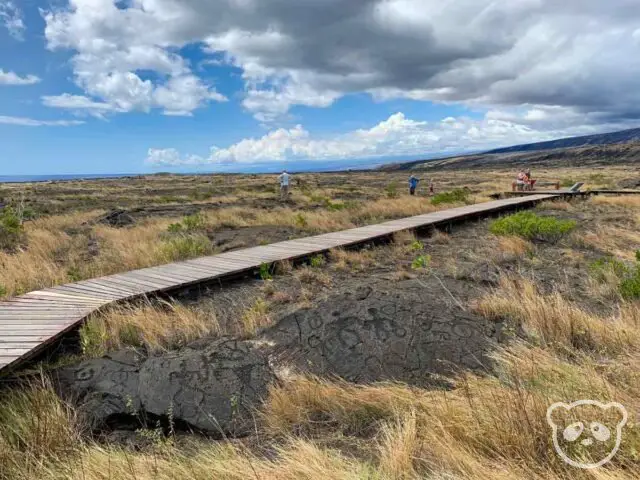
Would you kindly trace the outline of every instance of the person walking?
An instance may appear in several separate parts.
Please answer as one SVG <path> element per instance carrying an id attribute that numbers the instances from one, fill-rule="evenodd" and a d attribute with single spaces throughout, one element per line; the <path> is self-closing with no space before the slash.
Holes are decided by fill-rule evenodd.
<path id="1" fill-rule="evenodd" d="M 420 179 L 416 178 L 415 176 L 411 175 L 409 178 L 409 191 L 410 195 L 415 195 L 416 190 L 419 182 L 420 182 Z"/>
<path id="2" fill-rule="evenodd" d="M 280 195 L 281 199 L 287 199 L 289 195 L 290 183 L 290 176 L 285 169 L 281 173 L 278 178 L 280 185 Z"/>

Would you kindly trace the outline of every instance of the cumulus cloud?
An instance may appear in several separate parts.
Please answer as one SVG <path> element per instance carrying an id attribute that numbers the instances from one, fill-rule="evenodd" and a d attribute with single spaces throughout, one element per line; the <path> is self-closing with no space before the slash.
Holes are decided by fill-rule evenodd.
<path id="1" fill-rule="evenodd" d="M 75 51 L 72 61 L 76 83 L 90 96 L 113 107 L 102 111 L 120 112 L 139 111 L 147 112 L 157 107 L 168 115 L 191 115 L 193 111 L 212 101 L 221 102 L 227 99 L 211 86 L 192 73 L 186 60 L 173 50 L 190 42 L 171 36 L 171 19 L 146 13 L 138 1 L 132 1 L 130 7 L 124 8 L 122 3 L 114 0 L 71 0 L 66 8 L 43 12 L 46 23 L 45 33 L 49 49 L 71 49 Z"/>
<path id="2" fill-rule="evenodd" d="M 0 85 L 19 85 L 17 86 L 26 85 L 32 85 L 40 82 L 42 80 L 40 78 L 34 75 L 27 75 L 23 77 L 11 71 L 6 72 L 2 69 L 0 69 Z"/>
<path id="3" fill-rule="evenodd" d="M 0 25 L 2 25 L 8 30 L 9 34 L 17 40 L 23 40 L 23 34 L 26 27 L 22 18 L 22 13 L 13 0 L 0 0 Z"/>
<path id="4" fill-rule="evenodd" d="M 152 165 L 166 165 L 170 166 L 243 163 L 278 162 L 293 160 L 317 160 L 359 159 L 437 154 L 467 150 L 482 150 L 510 144 L 548 140 L 563 136 L 593 133 L 603 125 L 572 125 L 571 112 L 555 109 L 547 111 L 533 108 L 518 112 L 492 110 L 481 119 L 447 117 L 438 122 L 413 121 L 400 112 L 368 129 L 361 129 L 330 137 L 315 137 L 300 125 L 287 129 L 276 129 L 259 138 L 248 138 L 224 148 L 213 146 L 207 156 L 183 155 L 175 148 L 150 148 L 146 162 Z M 624 124 L 609 124 L 610 129 L 620 128 Z"/>
<path id="5" fill-rule="evenodd" d="M 22 126 L 36 127 L 43 126 L 55 126 L 62 127 L 75 126 L 83 124 L 85 122 L 79 121 L 70 121 L 64 120 L 50 121 L 38 120 L 29 118 L 21 117 L 4 116 L 0 116 L 0 124 L 4 124 Z"/>
<path id="6" fill-rule="evenodd" d="M 187 114 L 208 102 L 223 99 L 191 72 L 188 64 L 177 52 L 187 44 L 204 44 L 213 57 L 241 69 L 246 90 L 243 105 L 263 122 L 279 119 L 294 105 L 325 107 L 349 92 L 368 92 L 377 99 L 403 98 L 509 108 L 527 104 L 548 108 L 569 108 L 581 114 L 597 114 L 605 122 L 640 117 L 640 47 L 639 34 L 640 10 L 636 0 L 458 0 L 450 3 L 439 0 L 318 0 L 129 0 L 70 0 L 67 7 L 45 13 L 48 48 L 67 48 L 76 51 L 73 62 L 77 82 L 87 93 L 126 111 L 163 108 L 167 114 Z M 141 78 L 139 71 L 154 71 L 155 78 Z"/>

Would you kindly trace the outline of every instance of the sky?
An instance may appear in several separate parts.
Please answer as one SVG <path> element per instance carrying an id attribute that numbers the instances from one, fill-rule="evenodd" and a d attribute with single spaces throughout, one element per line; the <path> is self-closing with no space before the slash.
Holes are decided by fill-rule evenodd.
<path id="1" fill-rule="evenodd" d="M 430 157 L 640 126 L 640 6 L 637 0 L 261 0 L 0 0 L 0 175 L 95 173 L 131 173 L 165 171 L 261 171 L 287 166 L 312 169 L 376 165 L 383 162 Z"/>

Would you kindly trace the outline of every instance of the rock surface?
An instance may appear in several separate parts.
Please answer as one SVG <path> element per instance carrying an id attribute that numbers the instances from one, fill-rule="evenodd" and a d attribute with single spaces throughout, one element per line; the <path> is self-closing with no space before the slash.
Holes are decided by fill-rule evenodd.
<path id="1" fill-rule="evenodd" d="M 434 384 L 434 374 L 447 374 L 460 369 L 485 369 L 490 367 L 491 361 L 487 354 L 496 344 L 496 324 L 464 311 L 460 307 L 452 305 L 441 287 L 418 280 L 408 280 L 400 282 L 380 282 L 332 297 L 315 308 L 297 311 L 284 318 L 273 328 L 265 332 L 264 338 L 276 344 L 274 364 L 291 364 L 304 371 L 319 375 L 339 376 L 354 382 L 367 382 L 385 380 L 396 380 L 418 385 Z"/>
<path id="2" fill-rule="evenodd" d="M 226 339 L 210 341 L 204 348 L 186 348 L 179 351 L 145 359 L 133 351 L 121 351 L 103 358 L 85 361 L 75 367 L 63 368 L 58 373 L 59 386 L 63 395 L 73 397 L 82 407 L 82 411 L 93 429 L 103 428 L 113 417 L 134 416 L 140 413 L 161 417 L 169 416 L 194 428 L 215 435 L 242 435 L 253 423 L 252 411 L 266 394 L 268 386 L 276 380 L 264 354 L 263 356 L 252 343 Z"/>
<path id="3" fill-rule="evenodd" d="M 380 280 L 363 281 L 338 288 L 322 301 L 310 308 L 300 308 L 284 312 L 276 325 L 266 330 L 254 341 L 202 338 L 181 350 L 147 358 L 135 351 L 123 351 L 59 371 L 60 386 L 65 394 L 73 396 L 81 405 L 94 430 L 100 430 L 125 416 L 133 419 L 136 413 L 153 418 L 169 417 L 192 428 L 215 435 L 242 435 L 253 425 L 253 411 L 267 395 L 268 387 L 277 380 L 276 372 L 298 371 L 328 377 L 338 376 L 353 382 L 393 380 L 424 386 L 449 386 L 445 376 L 461 369 L 491 370 L 490 354 L 500 339 L 500 326 L 464 310 L 456 298 L 465 295 L 466 284 L 429 278 L 402 281 Z"/>
<path id="4" fill-rule="evenodd" d="M 95 222 L 119 228 L 132 225 L 136 223 L 134 218 L 125 210 L 113 210 L 99 218 L 95 220 Z"/>

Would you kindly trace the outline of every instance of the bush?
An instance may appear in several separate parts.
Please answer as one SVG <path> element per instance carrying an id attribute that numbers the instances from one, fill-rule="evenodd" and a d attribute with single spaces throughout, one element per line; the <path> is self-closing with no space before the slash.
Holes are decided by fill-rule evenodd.
<path id="1" fill-rule="evenodd" d="M 432 205 L 437 206 L 435 205 L 454 203 L 466 203 L 468 199 L 469 191 L 464 189 L 454 189 L 454 190 L 437 194 L 432 197 L 431 202 Z"/>
<path id="2" fill-rule="evenodd" d="M 398 185 L 396 181 L 392 181 L 392 182 L 388 184 L 385 188 L 386 196 L 389 198 L 396 198 L 399 196 L 398 189 Z"/>
<path id="3" fill-rule="evenodd" d="M 7 250 L 14 250 L 20 243 L 23 238 L 23 229 L 22 220 L 13 208 L 8 206 L 0 211 L 0 249 Z"/>
<path id="4" fill-rule="evenodd" d="M 294 222 L 298 227 L 303 228 L 307 227 L 308 223 L 307 219 L 305 215 L 301 213 L 298 213 L 294 218 Z"/>
<path id="5" fill-rule="evenodd" d="M 201 213 L 196 213 L 183 218 L 182 224 L 187 231 L 193 231 L 204 230 L 207 226 L 206 220 L 205 216 Z"/>
<path id="6" fill-rule="evenodd" d="M 608 272 L 612 272 L 617 278 L 624 278 L 629 272 L 629 267 L 618 259 L 608 257 L 606 258 L 602 258 L 593 262 L 589 266 L 590 275 L 600 282 L 606 281 Z"/>
<path id="7" fill-rule="evenodd" d="M 564 180 L 563 178 L 560 182 L 561 187 L 571 187 L 576 183 L 577 183 L 574 179 L 566 178 Z"/>
<path id="8" fill-rule="evenodd" d="M 428 269 L 431 263 L 431 256 L 429 255 L 420 255 L 413 261 L 411 266 L 413 270 L 422 269 Z"/>
<path id="9" fill-rule="evenodd" d="M 411 250 L 416 251 L 420 251 L 424 249 L 424 245 L 421 241 L 417 240 L 416 240 L 412 242 L 410 246 Z"/>
<path id="10" fill-rule="evenodd" d="M 260 266 L 259 271 L 260 278 L 263 280 L 269 280 L 273 278 L 271 272 L 271 268 L 270 264 L 266 263 L 262 263 Z"/>
<path id="11" fill-rule="evenodd" d="M 191 232 L 195 232 L 204 230 L 207 228 L 207 224 L 206 217 L 201 213 L 196 213 L 191 215 L 185 216 L 181 222 L 170 224 L 167 229 L 168 232 L 173 233 L 179 233 L 184 231 Z"/>
<path id="12" fill-rule="evenodd" d="M 311 256 L 310 262 L 310 266 L 314 268 L 317 268 L 322 266 L 326 263 L 325 258 L 323 255 L 319 254 L 312 257 Z"/>
<path id="13" fill-rule="evenodd" d="M 617 259 L 613 258 L 606 258 L 600 259 L 592 263 L 589 268 L 591 275 L 598 281 L 603 282 L 607 282 L 607 272 L 611 272 L 616 277 L 620 280 L 619 287 L 619 291 L 622 297 L 628 300 L 640 298 L 640 258 L 639 251 L 636 251 L 636 258 L 637 262 L 635 266 L 629 266 Z"/>
<path id="14" fill-rule="evenodd" d="M 165 241 L 162 247 L 162 253 L 168 260 L 173 261 L 207 255 L 212 252 L 212 247 L 211 243 L 207 237 L 203 235 L 194 235 L 190 236 L 183 236 L 171 239 Z"/>
<path id="15" fill-rule="evenodd" d="M 621 281 L 619 289 L 622 297 L 628 300 L 640 298 L 640 266 L 636 266 L 633 274 L 628 276 Z"/>
<path id="16" fill-rule="evenodd" d="M 533 240 L 555 242 L 573 230 L 577 225 L 575 221 L 571 220 L 563 220 L 552 217 L 545 217 L 539 216 L 531 212 L 521 212 L 507 216 L 493 222 L 490 226 L 491 233 L 502 236 L 511 235 L 516 235 L 529 240 Z"/>

